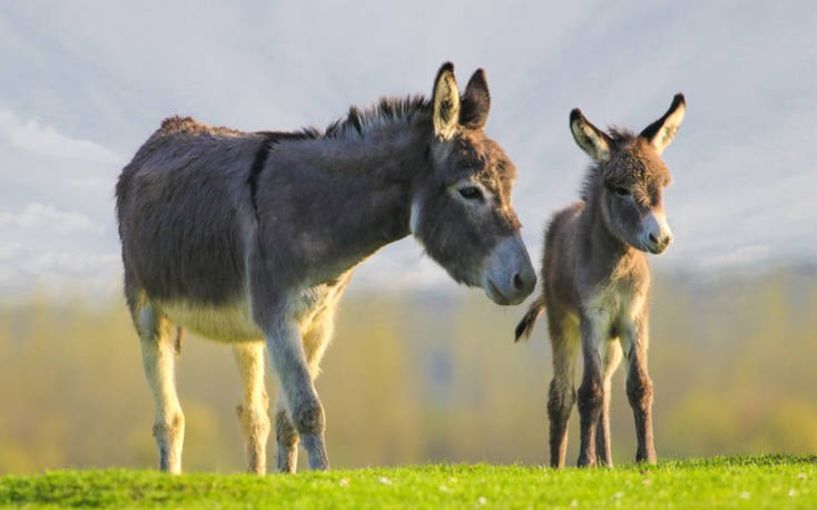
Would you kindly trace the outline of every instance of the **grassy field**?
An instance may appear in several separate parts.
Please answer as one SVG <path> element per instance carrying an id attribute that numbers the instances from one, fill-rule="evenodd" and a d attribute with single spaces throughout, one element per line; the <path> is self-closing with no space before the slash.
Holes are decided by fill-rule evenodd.
<path id="1" fill-rule="evenodd" d="M 75 507 L 296 508 L 610 508 L 817 508 L 817 457 L 769 456 L 662 462 L 658 467 L 644 468 L 632 466 L 610 470 L 552 470 L 534 467 L 481 465 L 437 465 L 314 473 L 304 472 L 295 476 L 278 475 L 259 478 L 247 475 L 194 474 L 172 477 L 149 471 L 104 470 L 96 471 L 57 471 L 35 476 L 8 476 L 0 478 L 0 505 L 33 508 Z"/>

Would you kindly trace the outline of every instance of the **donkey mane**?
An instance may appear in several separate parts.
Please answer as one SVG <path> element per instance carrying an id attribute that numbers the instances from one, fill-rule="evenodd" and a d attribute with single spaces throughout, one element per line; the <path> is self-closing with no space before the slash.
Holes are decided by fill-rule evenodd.
<path id="1" fill-rule="evenodd" d="M 378 129 L 399 122 L 410 123 L 417 114 L 431 114 L 432 104 L 424 95 L 411 95 L 403 97 L 383 97 L 376 103 L 362 109 L 356 106 L 351 106 L 345 118 L 335 120 L 323 131 L 314 127 L 306 127 L 292 132 L 278 131 L 257 131 L 252 134 L 261 135 L 264 139 L 255 154 L 248 180 L 251 190 L 252 203 L 257 215 L 256 195 L 259 175 L 262 171 L 271 147 L 283 141 L 361 138 Z M 237 137 L 247 133 L 235 129 L 221 126 L 213 126 L 200 122 L 189 116 L 184 117 L 176 115 L 163 120 L 157 134 L 161 136 L 177 134 Z"/>
<path id="2" fill-rule="evenodd" d="M 351 106 L 346 117 L 333 122 L 326 128 L 323 138 L 361 137 L 381 127 L 398 122 L 410 123 L 417 114 L 431 114 L 431 102 L 423 95 L 410 95 L 405 97 L 382 97 L 377 103 L 362 109 L 355 106 Z"/>

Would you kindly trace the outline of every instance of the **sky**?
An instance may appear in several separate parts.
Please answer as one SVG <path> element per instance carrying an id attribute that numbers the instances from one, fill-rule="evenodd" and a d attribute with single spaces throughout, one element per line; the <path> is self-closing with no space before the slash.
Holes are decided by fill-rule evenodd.
<path id="1" fill-rule="evenodd" d="M 552 213 L 575 199 L 589 161 L 574 143 L 568 129 L 568 112 L 577 105 L 596 126 L 618 125 L 638 131 L 664 113 L 676 91 L 685 93 L 688 107 L 684 126 L 663 157 L 674 174 L 665 207 L 676 240 L 667 253 L 652 260 L 658 270 L 706 273 L 817 261 L 817 176 L 812 149 L 817 130 L 817 6 L 812 2 L 608 2 L 389 2 L 361 0 L 339 2 L 51 1 L 4 2 L 0 19 L 0 295 L 24 295 L 35 291 L 104 294 L 121 290 L 121 266 L 112 191 L 118 173 L 163 118 L 174 114 L 191 115 L 204 122 L 247 130 L 282 130 L 325 125 L 344 114 L 350 105 L 366 105 L 381 97 L 431 92 L 435 72 L 443 61 L 453 60 L 461 87 L 478 66 L 486 69 L 493 99 L 487 132 L 503 145 L 519 169 L 513 199 L 532 258 L 540 260 L 543 227 Z M 414 239 L 405 239 L 382 250 L 357 271 L 355 288 L 452 288 L 444 271 L 428 259 Z"/>

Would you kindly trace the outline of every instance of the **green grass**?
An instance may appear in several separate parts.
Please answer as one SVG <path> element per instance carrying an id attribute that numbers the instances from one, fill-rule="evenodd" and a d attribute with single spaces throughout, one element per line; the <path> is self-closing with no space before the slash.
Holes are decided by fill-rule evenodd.
<path id="1" fill-rule="evenodd" d="M 437 465 L 338 471 L 323 473 L 303 472 L 295 476 L 274 475 L 261 478 L 245 475 L 191 474 L 174 477 L 148 471 L 107 470 L 93 471 L 57 471 L 35 476 L 0 476 L 0 505 L 33 508 L 78 507 L 248 508 L 252 507 L 287 508 L 602 508 L 817 508 L 817 457 L 766 456 L 747 458 L 723 458 L 663 462 L 657 466 L 588 470 L 568 469 L 561 471 L 533 467 L 482 465 Z"/>

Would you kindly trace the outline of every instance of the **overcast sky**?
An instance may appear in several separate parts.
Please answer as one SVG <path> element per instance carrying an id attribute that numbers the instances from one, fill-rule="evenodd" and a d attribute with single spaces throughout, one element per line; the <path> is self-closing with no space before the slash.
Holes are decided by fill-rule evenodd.
<path id="1" fill-rule="evenodd" d="M 686 120 L 674 144 L 664 153 L 675 179 L 667 194 L 668 218 L 677 240 L 667 254 L 653 260 L 658 269 L 703 271 L 817 260 L 817 174 L 813 151 L 817 133 L 817 6 L 812 1 L 770 2 L 448 2 L 433 1 L 404 3 L 356 0 L 318 5 L 307 2 L 183 2 L 33 1 L 3 3 L 0 20 L 0 292 L 20 294 L 36 289 L 117 291 L 121 272 L 113 207 L 113 185 L 120 169 L 166 115 L 190 114 L 202 121 L 245 129 L 292 129 L 307 125 L 325 126 L 353 104 L 366 105 L 382 95 L 429 94 L 437 67 L 452 59 L 462 86 L 476 67 L 486 68 L 494 102 L 487 131 L 505 147 L 520 169 L 513 197 L 531 254 L 539 260 L 542 228 L 551 213 L 575 199 L 588 160 L 573 142 L 567 126 L 568 111 L 578 105 L 596 125 L 618 124 L 638 131 L 665 111 L 674 93 L 684 91 L 688 104 Z M 445 286 L 446 274 L 423 256 L 415 241 L 406 239 L 382 251 L 358 271 L 356 287 Z"/>

